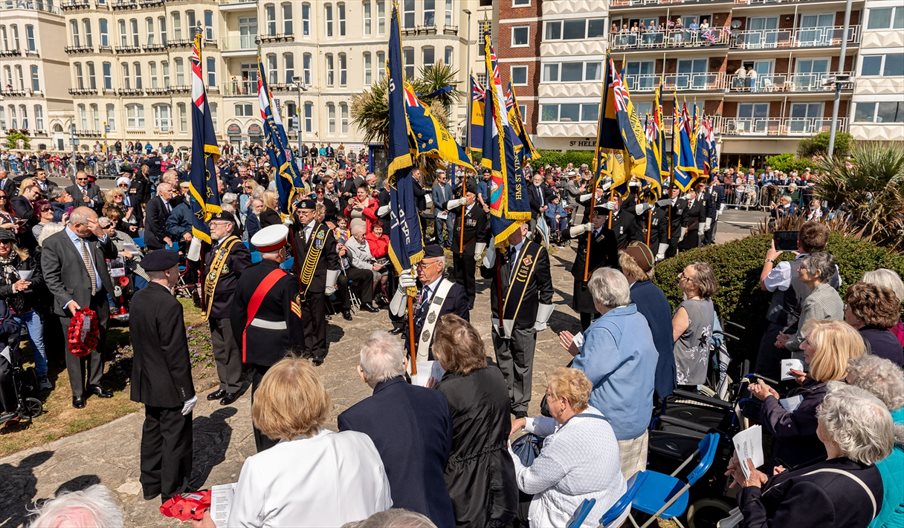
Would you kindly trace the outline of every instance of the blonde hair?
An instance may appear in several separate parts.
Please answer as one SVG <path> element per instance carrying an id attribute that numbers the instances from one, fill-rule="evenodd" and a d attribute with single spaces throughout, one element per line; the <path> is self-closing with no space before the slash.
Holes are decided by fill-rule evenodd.
<path id="1" fill-rule="evenodd" d="M 844 380 L 847 374 L 848 362 L 853 359 L 862 356 L 866 351 L 865 343 L 859 333 L 853 327 L 842 321 L 831 321 L 815 320 L 805 324 L 804 332 L 809 345 L 813 350 L 809 373 L 812 378 L 821 382 L 826 382 L 836 380 Z"/>
<path id="2" fill-rule="evenodd" d="M 33 187 L 37 185 L 34 178 L 26 178 L 21 181 L 19 188 L 18 194 L 23 195 L 26 189 Z"/>
<path id="3" fill-rule="evenodd" d="M 252 417 L 254 425 L 264 434 L 272 439 L 287 440 L 316 433 L 327 418 L 331 406 L 330 397 L 316 374 L 312 365 L 307 360 L 294 357 L 288 357 L 281 360 L 268 370 L 254 396 L 252 406 Z"/>
<path id="4" fill-rule="evenodd" d="M 652 280 L 654 276 L 654 271 L 652 267 L 649 272 L 645 272 L 641 269 L 636 260 L 623 250 L 619 250 L 618 253 L 619 267 L 629 282 L 640 282 L 650 280 Z"/>
<path id="5" fill-rule="evenodd" d="M 439 319 L 432 344 L 432 352 L 445 371 L 451 372 L 465 375 L 487 366 L 484 344 L 478 332 L 469 322 L 454 314 L 446 314 Z"/>
<path id="6" fill-rule="evenodd" d="M 120 196 L 125 197 L 125 193 L 121 190 L 117 188 L 112 188 L 106 192 L 105 197 L 104 196 L 105 201 L 109 203 L 113 201 L 116 196 Z"/>
<path id="7" fill-rule="evenodd" d="M 549 378 L 547 385 L 549 393 L 556 398 L 565 398 L 575 412 L 579 413 L 585 410 L 589 405 L 589 399 L 592 389 L 592 385 L 586 375 L 581 371 L 574 368 L 558 367 Z"/>
<path id="8" fill-rule="evenodd" d="M 277 210 L 278 206 L 278 196 L 276 192 L 272 191 L 266 191 L 263 193 L 262 200 L 265 208 L 273 210 Z"/>

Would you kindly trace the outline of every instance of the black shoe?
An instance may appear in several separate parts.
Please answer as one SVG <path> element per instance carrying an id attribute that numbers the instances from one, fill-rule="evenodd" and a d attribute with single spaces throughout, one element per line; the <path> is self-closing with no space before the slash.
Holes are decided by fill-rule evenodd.
<path id="1" fill-rule="evenodd" d="M 113 398 L 113 393 L 109 391 L 104 389 L 98 385 L 88 386 L 88 391 L 93 394 L 101 398 Z"/>
<path id="2" fill-rule="evenodd" d="M 216 391 L 209 393 L 206 397 L 208 401 L 218 400 L 224 398 L 222 397 L 226 396 L 226 392 L 221 389 L 216 390 Z"/>
<path id="3" fill-rule="evenodd" d="M 352 316 L 350 311 L 348 310 L 346 310 L 342 312 L 342 316 L 345 320 L 350 321 L 352 320 Z"/>
<path id="4" fill-rule="evenodd" d="M 149 491 L 147 492 L 143 492 L 143 499 L 147 501 L 152 500 L 157 497 L 161 495 L 159 491 L 155 492 L 151 492 Z"/>
<path id="5" fill-rule="evenodd" d="M 312 362 L 313 366 L 319 366 L 323 364 L 325 359 L 324 357 L 316 357 L 312 359 Z"/>
<path id="6" fill-rule="evenodd" d="M 393 335 L 399 335 L 403 333 L 404 332 L 404 328 L 402 327 L 396 327 L 392 329 L 390 333 Z"/>
<path id="7" fill-rule="evenodd" d="M 380 311 L 379 308 L 374 307 L 372 304 L 368 303 L 366 304 L 362 304 L 361 307 L 362 310 L 372 313 L 376 313 Z"/>
<path id="8" fill-rule="evenodd" d="M 85 407 L 85 401 L 83 397 L 73 397 L 72 400 L 72 406 L 77 409 L 80 409 Z"/>
<path id="9" fill-rule="evenodd" d="M 228 393 L 220 400 L 220 404 L 224 406 L 230 405 L 236 401 L 241 395 L 241 391 L 237 391 L 232 393 Z"/>

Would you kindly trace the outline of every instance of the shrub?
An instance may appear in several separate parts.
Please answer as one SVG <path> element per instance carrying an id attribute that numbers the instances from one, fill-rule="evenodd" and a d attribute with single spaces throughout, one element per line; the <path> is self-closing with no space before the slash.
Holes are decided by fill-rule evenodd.
<path id="1" fill-rule="evenodd" d="M 820 132 L 812 137 L 800 141 L 798 145 L 798 149 L 797 153 L 799 157 L 804 158 L 827 155 L 830 138 L 830 132 Z M 833 156 L 846 157 L 850 152 L 853 138 L 850 134 L 842 132 L 836 132 Z"/>
<path id="2" fill-rule="evenodd" d="M 734 359 L 754 358 L 767 322 L 765 318 L 772 294 L 759 289 L 759 279 L 765 253 L 770 243 L 771 235 L 756 235 L 723 244 L 704 247 L 685 252 L 662 262 L 657 266 L 655 281 L 665 293 L 674 309 L 680 303 L 682 296 L 677 284 L 677 276 L 686 265 L 694 261 L 705 261 L 712 266 L 720 287 L 714 299 L 718 315 L 724 319 L 744 326 L 743 330 L 732 327 L 725 328 L 726 332 L 738 336 L 740 341 L 728 343 Z M 889 268 L 904 276 L 904 255 L 876 245 L 871 242 L 848 237 L 832 232 L 826 249 L 834 256 L 843 280 L 841 291 L 842 296 L 848 286 L 860 280 L 865 272 L 879 268 Z M 781 259 L 790 261 L 794 256 L 787 252 Z"/>
<path id="3" fill-rule="evenodd" d="M 795 170 L 802 174 L 806 168 L 814 165 L 813 160 L 805 158 L 799 158 L 793 154 L 789 153 L 783 153 L 776 155 L 767 157 L 765 165 L 772 166 L 774 170 L 788 173 Z"/>
<path id="4" fill-rule="evenodd" d="M 564 168 L 570 161 L 576 168 L 585 163 L 589 166 L 591 166 L 595 152 L 591 150 L 584 151 L 572 150 L 565 151 L 547 150 L 540 151 L 541 156 L 539 160 L 532 160 L 531 164 L 535 169 L 542 165 L 550 164 L 551 165 L 557 165 Z"/>

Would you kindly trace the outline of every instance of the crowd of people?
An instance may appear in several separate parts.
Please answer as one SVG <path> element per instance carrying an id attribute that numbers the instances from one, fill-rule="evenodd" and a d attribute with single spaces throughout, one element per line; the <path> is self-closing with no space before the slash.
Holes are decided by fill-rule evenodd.
<path id="1" fill-rule="evenodd" d="M 3 337 L 14 347 L 27 335 L 40 391 L 53 389 L 47 362 L 63 352 L 75 409 L 85 408 L 89 396 L 111 397 L 104 385 L 104 333 L 110 318 L 127 312 L 133 349 L 131 398 L 145 405 L 140 478 L 144 499 L 167 501 L 192 488 L 192 413 L 197 402 L 178 292 L 194 293 L 208 323 L 219 384 L 205 398 L 228 407 L 250 390 L 256 454 L 245 459 L 229 514 L 228 526 L 340 526 L 399 508 L 420 514 L 424 526 L 563 526 L 585 499 L 596 499 L 584 526 L 593 526 L 648 467 L 649 429 L 656 407 L 676 390 L 714 386 L 719 271 L 705 262 L 691 262 L 677 277 L 683 300 L 674 310 L 653 280 L 657 261 L 714 241 L 727 183 L 742 177 L 730 169 L 685 191 L 668 185 L 660 198 L 631 183 L 623 195 L 602 184 L 594 197 L 587 166 L 524 166 L 532 219 L 507 231 L 506 245 L 497 247 L 489 233 L 489 175 L 473 174 L 413 171 L 415 198 L 426 245 L 417 265 L 396 274 L 388 258 L 389 189 L 368 169 L 366 154 L 312 147 L 302 157 L 304 188 L 297 189 L 289 215 L 281 215 L 270 162 L 252 152 L 224 153 L 217 166 L 222 211 L 208 221 L 212 242 L 195 260 L 186 165 L 162 166 L 159 150 L 135 154 L 105 193 L 89 170 L 76 170 L 71 186 L 56 186 L 40 166 L 19 180 L 0 170 L 0 296 L 20 329 Z M 772 438 L 763 467 L 742 471 L 749 461 L 733 459 L 726 475 L 741 488 L 738 498 L 743 526 L 859 526 L 900 520 L 902 504 L 895 472 L 902 468 L 904 332 L 900 318 L 904 286 L 894 270 L 872 270 L 840 294 L 840 271 L 827 248 L 829 211 L 811 201 L 792 261 L 773 246 L 765 255 L 759 286 L 772 294 L 767 329 L 760 344 L 745 413 Z M 374 392 L 328 424 L 330 396 L 317 371 L 328 359 L 327 325 L 387 310 L 393 327 L 371 334 L 359 348 L 358 375 Z M 529 416 L 537 339 L 554 313 L 551 245 L 574 247 L 572 307 L 580 318 L 580 332 L 560 331 L 559 342 L 572 361 L 547 377 L 542 416 Z M 776 186 L 776 197 L 798 203 L 811 197 L 780 186 L 786 181 L 806 187 L 807 177 L 767 171 L 742 185 Z M 481 279 L 489 285 L 492 331 L 484 337 L 469 321 Z M 83 352 L 69 329 L 94 316 L 99 321 L 98 346 Z M 509 443 L 524 431 L 545 439 L 534 460 L 524 460 Z M 15 419 L 15 397 L 3 389 L 3 420 Z M 782 360 L 799 359 L 803 368 L 782 379 Z"/>

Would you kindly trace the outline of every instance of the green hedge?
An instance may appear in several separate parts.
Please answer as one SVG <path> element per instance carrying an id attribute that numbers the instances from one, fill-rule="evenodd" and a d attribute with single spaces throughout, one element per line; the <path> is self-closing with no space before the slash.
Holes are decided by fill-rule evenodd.
<path id="1" fill-rule="evenodd" d="M 545 164 L 557 165 L 563 168 L 570 162 L 576 167 L 580 167 L 581 164 L 591 165 L 594 157 L 594 151 L 590 150 L 570 150 L 566 151 L 548 150 L 540 150 L 541 157 L 537 160 L 532 160 L 531 165 L 535 168 Z"/>
<path id="2" fill-rule="evenodd" d="M 766 325 L 765 317 L 771 297 L 770 293 L 760 290 L 758 283 L 765 253 L 770 243 L 771 235 L 756 235 L 723 244 L 709 246 L 682 253 L 657 265 L 655 281 L 665 293 L 674 308 L 680 303 L 682 296 L 677 284 L 677 276 L 688 263 L 695 261 L 704 261 L 712 266 L 720 287 L 714 299 L 719 316 L 747 329 L 727 328 L 726 331 L 741 338 L 739 342 L 731 344 L 733 357 L 740 353 L 753 358 Z M 860 280 L 865 272 L 880 268 L 889 268 L 904 276 L 904 256 L 866 241 L 858 240 L 832 232 L 827 249 L 834 256 L 843 278 L 842 295 L 848 286 Z M 789 260 L 794 257 L 787 252 L 782 259 Z"/>

